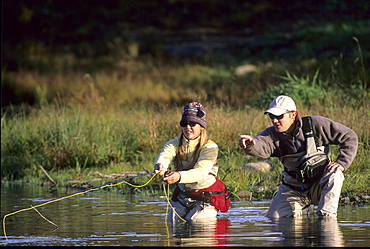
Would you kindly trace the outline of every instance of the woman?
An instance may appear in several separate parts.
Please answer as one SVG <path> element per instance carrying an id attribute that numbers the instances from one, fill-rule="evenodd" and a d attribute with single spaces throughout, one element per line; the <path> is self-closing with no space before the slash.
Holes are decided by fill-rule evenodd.
<path id="1" fill-rule="evenodd" d="M 164 146 L 155 162 L 154 170 L 160 175 L 165 177 L 162 179 L 169 184 L 178 184 L 170 203 L 176 212 L 171 211 L 169 215 L 172 221 L 176 221 L 177 217 L 176 213 L 184 219 L 188 221 L 192 221 L 212 217 L 216 217 L 218 210 L 214 207 L 214 203 L 209 203 L 203 198 L 198 198 L 193 194 L 200 190 L 217 185 L 219 190 L 226 192 L 226 187 L 221 181 L 216 178 L 218 170 L 217 160 L 218 152 L 218 148 L 217 144 L 208 138 L 206 131 L 206 114 L 205 110 L 201 104 L 197 102 L 193 102 L 185 106 L 180 125 L 182 128 L 182 132 L 180 136 L 167 142 Z M 169 165 L 174 160 L 175 167 L 175 171 L 168 173 Z"/>

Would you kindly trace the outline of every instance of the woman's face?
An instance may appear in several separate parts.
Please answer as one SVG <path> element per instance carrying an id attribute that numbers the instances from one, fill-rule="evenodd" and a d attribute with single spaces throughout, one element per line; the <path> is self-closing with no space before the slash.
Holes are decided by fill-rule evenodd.
<path id="1" fill-rule="evenodd" d="M 192 122 L 185 122 L 182 127 L 182 131 L 185 137 L 189 140 L 193 140 L 199 137 L 201 133 L 202 128 L 198 123 Z"/>

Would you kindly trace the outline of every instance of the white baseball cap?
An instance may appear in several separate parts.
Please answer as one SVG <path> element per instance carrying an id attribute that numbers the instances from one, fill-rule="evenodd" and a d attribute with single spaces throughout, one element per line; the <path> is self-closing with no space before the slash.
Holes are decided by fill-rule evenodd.
<path id="1" fill-rule="evenodd" d="M 287 112 L 292 111 L 296 111 L 296 107 L 295 103 L 291 98 L 287 96 L 282 95 L 275 98 L 274 99 L 270 104 L 268 109 L 263 113 L 265 114 L 270 113 L 276 116 L 279 116 Z"/>

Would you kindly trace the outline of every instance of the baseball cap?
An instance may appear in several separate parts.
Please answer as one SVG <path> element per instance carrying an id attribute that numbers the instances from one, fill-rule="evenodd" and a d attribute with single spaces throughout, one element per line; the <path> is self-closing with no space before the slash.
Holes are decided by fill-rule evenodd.
<path id="1" fill-rule="evenodd" d="M 289 111 L 296 111 L 296 107 L 295 103 L 291 98 L 287 96 L 282 95 L 275 98 L 274 99 L 270 104 L 268 109 L 263 113 L 265 114 L 270 113 L 276 116 L 279 116 Z"/>

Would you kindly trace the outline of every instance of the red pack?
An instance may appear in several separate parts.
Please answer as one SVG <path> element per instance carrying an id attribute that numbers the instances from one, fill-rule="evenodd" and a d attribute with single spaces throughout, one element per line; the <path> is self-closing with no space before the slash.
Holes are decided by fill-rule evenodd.
<path id="1" fill-rule="evenodd" d="M 215 207 L 217 209 L 222 212 L 227 212 L 230 206 L 231 201 L 230 196 L 230 192 L 229 192 L 225 183 L 216 177 L 216 182 L 212 185 L 210 187 L 193 192 L 184 193 L 185 195 L 186 196 L 191 197 L 195 199 L 197 199 L 201 198 L 204 202 L 209 203 Z"/>

